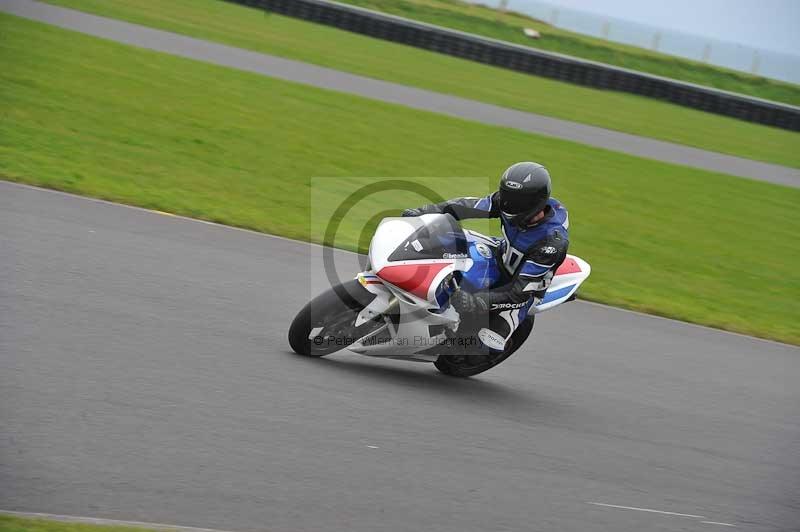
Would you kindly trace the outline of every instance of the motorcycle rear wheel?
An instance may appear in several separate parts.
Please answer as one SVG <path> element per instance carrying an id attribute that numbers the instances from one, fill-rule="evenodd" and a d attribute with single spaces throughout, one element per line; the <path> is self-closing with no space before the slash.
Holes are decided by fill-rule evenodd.
<path id="1" fill-rule="evenodd" d="M 376 297 L 369 292 L 355 279 L 336 286 L 316 297 L 300 310 L 290 326 L 288 333 L 289 344 L 295 352 L 302 355 L 320 357 L 339 351 L 383 324 L 383 322 L 372 320 L 356 328 L 355 320 L 360 311 Z M 311 333 L 316 329 L 320 329 L 312 340 Z"/>
<path id="2" fill-rule="evenodd" d="M 534 322 L 534 316 L 528 316 L 514 332 L 508 340 L 503 351 L 491 351 L 487 354 L 442 355 L 433 363 L 442 374 L 457 377 L 470 377 L 486 371 L 499 364 L 512 355 L 525 341 L 531 333 Z"/>

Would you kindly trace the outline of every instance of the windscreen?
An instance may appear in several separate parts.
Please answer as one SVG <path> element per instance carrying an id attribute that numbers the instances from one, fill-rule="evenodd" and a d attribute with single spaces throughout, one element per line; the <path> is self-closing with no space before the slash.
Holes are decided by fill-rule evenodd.
<path id="1" fill-rule="evenodd" d="M 449 215 L 439 215 L 415 218 L 412 223 L 418 223 L 419 227 L 393 251 L 387 260 L 394 261 L 430 259 L 445 259 L 466 258 L 468 254 L 468 244 L 463 231 L 455 219 Z"/>

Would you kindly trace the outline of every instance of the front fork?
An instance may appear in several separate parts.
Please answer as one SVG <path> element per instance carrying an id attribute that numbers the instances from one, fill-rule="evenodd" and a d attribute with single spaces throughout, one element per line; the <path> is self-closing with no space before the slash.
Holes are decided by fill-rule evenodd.
<path id="1" fill-rule="evenodd" d="M 396 305 L 396 299 L 389 289 L 387 289 L 381 280 L 377 276 L 370 272 L 360 272 L 356 277 L 360 284 L 369 292 L 375 295 L 372 301 L 359 312 L 354 325 L 357 327 L 371 320 L 380 315 L 387 314 L 392 305 Z"/>
<path id="2" fill-rule="evenodd" d="M 358 273 L 356 278 L 365 290 L 375 295 L 372 301 L 359 312 L 354 325 L 359 326 L 381 315 L 387 317 L 394 312 L 398 312 L 400 304 L 397 297 L 383 282 L 380 278 L 370 271 Z M 406 312 L 414 313 L 419 312 L 423 313 L 422 317 L 435 323 L 446 324 L 453 331 L 457 330 L 459 319 L 458 313 L 449 305 L 442 310 L 432 314 L 427 310 L 418 305 L 426 306 L 425 302 L 421 300 L 414 302 L 415 297 L 406 294 L 403 306 Z M 387 319 L 393 335 L 397 335 L 397 327 L 391 319 Z M 453 287 L 457 288 L 456 281 L 452 280 Z"/>

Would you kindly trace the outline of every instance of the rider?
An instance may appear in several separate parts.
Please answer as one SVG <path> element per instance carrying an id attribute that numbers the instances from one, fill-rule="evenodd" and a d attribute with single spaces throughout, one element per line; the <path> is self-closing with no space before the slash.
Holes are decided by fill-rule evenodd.
<path id="1" fill-rule="evenodd" d="M 550 284 L 556 270 L 565 259 L 568 246 L 568 212 L 563 205 L 551 197 L 551 179 L 546 167 L 534 162 L 519 162 L 508 168 L 501 177 L 498 190 L 483 198 L 463 197 L 403 211 L 402 216 L 416 216 L 433 213 L 447 213 L 459 220 L 474 218 L 500 218 L 503 237 L 499 250 L 505 281 L 499 286 L 473 293 L 457 290 L 451 297 L 450 302 L 460 314 L 500 316 L 503 320 L 491 319 L 491 329 L 508 339 L 520 323 L 528 308 L 542 299 Z"/>

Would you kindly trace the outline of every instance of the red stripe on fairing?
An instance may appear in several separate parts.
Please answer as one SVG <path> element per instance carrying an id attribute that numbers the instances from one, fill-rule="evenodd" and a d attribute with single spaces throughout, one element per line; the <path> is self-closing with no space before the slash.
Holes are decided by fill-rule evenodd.
<path id="1" fill-rule="evenodd" d="M 568 257 L 556 271 L 555 275 L 562 275 L 581 272 L 581 269 L 576 260 Z"/>
<path id="2" fill-rule="evenodd" d="M 423 299 L 427 299 L 430 286 L 436 276 L 445 268 L 453 264 L 448 262 L 438 262 L 436 263 L 416 263 L 400 265 L 392 265 L 386 266 L 377 272 L 377 275 L 388 282 Z"/>

